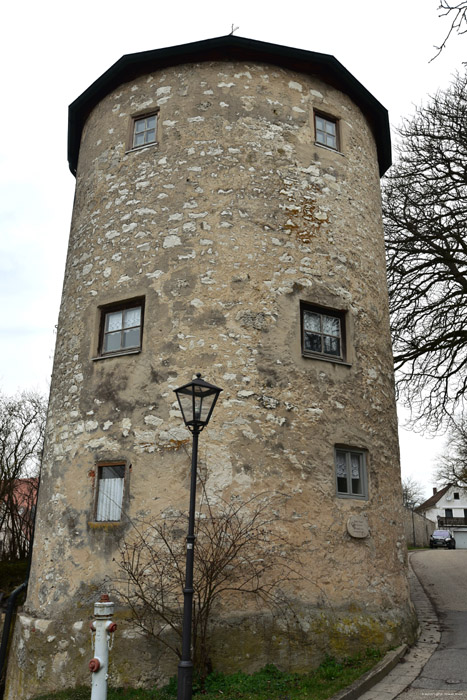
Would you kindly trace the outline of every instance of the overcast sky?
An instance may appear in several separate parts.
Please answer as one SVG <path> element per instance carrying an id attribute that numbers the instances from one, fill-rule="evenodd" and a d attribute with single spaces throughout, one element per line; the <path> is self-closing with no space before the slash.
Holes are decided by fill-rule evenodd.
<path id="1" fill-rule="evenodd" d="M 0 298 L 3 322 L 0 326 L 0 388 L 5 394 L 32 387 L 47 392 L 51 368 L 75 181 L 69 170 L 66 157 L 67 106 L 122 55 L 230 34 L 233 25 L 240 36 L 334 55 L 388 110 L 393 128 L 430 94 L 447 85 L 466 57 L 467 38 L 454 37 L 438 59 L 429 62 L 447 31 L 449 20 L 438 17 L 438 0 L 356 0 L 265 2 L 261 0 L 238 0 L 234 3 L 198 0 L 158 3 L 141 0 L 131 3 L 114 0 L 83 0 L 79 3 L 27 0 L 21 3 L 7 3 L 3 9 L 2 38 L 0 53 L 2 69 L 2 107 L 0 114 Z M 444 442 L 401 431 L 403 476 L 411 474 L 431 492 L 433 466 Z"/>

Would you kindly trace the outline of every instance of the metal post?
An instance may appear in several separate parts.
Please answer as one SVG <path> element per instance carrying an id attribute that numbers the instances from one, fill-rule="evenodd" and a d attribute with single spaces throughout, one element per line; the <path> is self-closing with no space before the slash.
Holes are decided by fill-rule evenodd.
<path id="1" fill-rule="evenodd" d="M 199 429 L 193 428 L 193 437 L 190 494 L 189 519 L 188 524 L 186 564 L 185 586 L 183 591 L 184 599 L 182 636 L 182 653 L 178 668 L 178 679 L 177 700 L 191 700 L 192 694 L 193 663 L 191 657 L 191 639 L 193 596 L 193 582 L 194 544 L 195 539 L 194 530 L 197 471 L 197 461 Z"/>
<path id="2" fill-rule="evenodd" d="M 100 601 L 95 603 L 94 610 L 94 615 L 96 619 L 91 623 L 91 631 L 95 632 L 94 645 L 94 657 L 89 663 L 89 668 L 92 674 L 92 685 L 91 700 L 107 700 L 107 687 L 109 660 L 109 644 L 110 636 L 115 630 L 117 625 L 111 621 L 114 611 L 114 603 L 110 602 L 108 595 L 101 595 Z"/>

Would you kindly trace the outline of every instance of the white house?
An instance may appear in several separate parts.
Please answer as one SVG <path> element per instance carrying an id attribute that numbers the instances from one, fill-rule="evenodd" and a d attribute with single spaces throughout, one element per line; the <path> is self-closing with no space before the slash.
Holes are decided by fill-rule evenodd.
<path id="1" fill-rule="evenodd" d="M 429 519 L 437 523 L 437 527 L 446 527 L 453 531 L 457 548 L 467 549 L 467 489 L 452 485 L 448 485 L 439 490 L 433 488 L 433 494 L 430 498 L 415 509 L 416 512 L 423 514 Z"/>

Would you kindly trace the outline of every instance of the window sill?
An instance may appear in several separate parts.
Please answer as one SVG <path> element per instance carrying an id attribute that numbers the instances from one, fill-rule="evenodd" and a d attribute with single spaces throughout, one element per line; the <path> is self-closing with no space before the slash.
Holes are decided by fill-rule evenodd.
<path id="1" fill-rule="evenodd" d="M 90 529 L 99 530 L 111 530 L 116 529 L 122 526 L 122 520 L 118 521 L 88 521 L 87 525 Z"/>
<path id="2" fill-rule="evenodd" d="M 344 153 L 338 149 L 330 147 L 315 141 L 314 145 L 318 147 L 339 155 L 345 157 Z"/>
<path id="3" fill-rule="evenodd" d="M 141 353 L 141 347 L 136 349 L 130 350 L 113 353 L 104 354 L 92 358 L 92 361 L 96 361 L 105 360 L 111 358 L 119 357 L 129 355 L 133 355 Z"/>
<path id="4" fill-rule="evenodd" d="M 324 356 L 323 355 L 308 353 L 302 353 L 302 357 L 306 359 L 316 360 L 343 366 L 351 368 L 352 364 L 343 360 L 338 359 Z"/>
<path id="5" fill-rule="evenodd" d="M 368 499 L 368 495 L 344 494 L 346 493 L 338 493 L 335 495 L 339 498 L 349 500 L 349 499 L 363 501 L 367 501 Z"/>
<path id="6" fill-rule="evenodd" d="M 125 151 L 125 155 L 138 151 L 141 151 L 148 148 L 152 148 L 159 145 L 158 142 L 152 142 L 154 143 L 150 143 L 139 146 L 137 146 L 130 148 Z"/>

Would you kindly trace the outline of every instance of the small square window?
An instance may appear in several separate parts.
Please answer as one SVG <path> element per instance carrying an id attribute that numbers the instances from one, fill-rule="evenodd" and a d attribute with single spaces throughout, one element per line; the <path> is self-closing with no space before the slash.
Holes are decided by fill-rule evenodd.
<path id="1" fill-rule="evenodd" d="M 336 482 L 337 490 L 338 497 L 349 497 L 353 498 L 366 499 L 368 495 L 366 467 L 365 453 L 360 450 L 347 449 L 336 448 L 335 453 Z"/>
<path id="2" fill-rule="evenodd" d="M 97 484 L 96 513 L 96 521 L 100 522 L 105 521 L 120 521 L 121 517 L 124 491 L 125 464 L 106 464 L 104 465 L 98 465 Z"/>
<path id="3" fill-rule="evenodd" d="M 454 499 L 456 500 L 460 500 L 460 497 L 459 492 L 454 492 Z"/>
<path id="4" fill-rule="evenodd" d="M 328 117 L 315 113 L 315 140 L 317 144 L 323 145 L 334 150 L 338 150 L 338 125 L 337 120 L 330 117 Z"/>
<path id="5" fill-rule="evenodd" d="M 302 352 L 304 355 L 317 357 L 330 360 L 341 361 L 345 360 L 345 314 L 339 311 L 302 304 L 301 309 L 302 339 Z"/>
<path id="6" fill-rule="evenodd" d="M 141 349 L 144 305 L 143 300 L 139 299 L 134 301 L 101 308 L 101 329 L 99 347 L 99 355 L 110 355 L 118 353 L 133 352 Z"/>
<path id="7" fill-rule="evenodd" d="M 156 143 L 157 125 L 157 112 L 142 116 L 133 118 L 133 122 L 132 141 L 131 148 L 139 148 L 151 144 Z"/>

